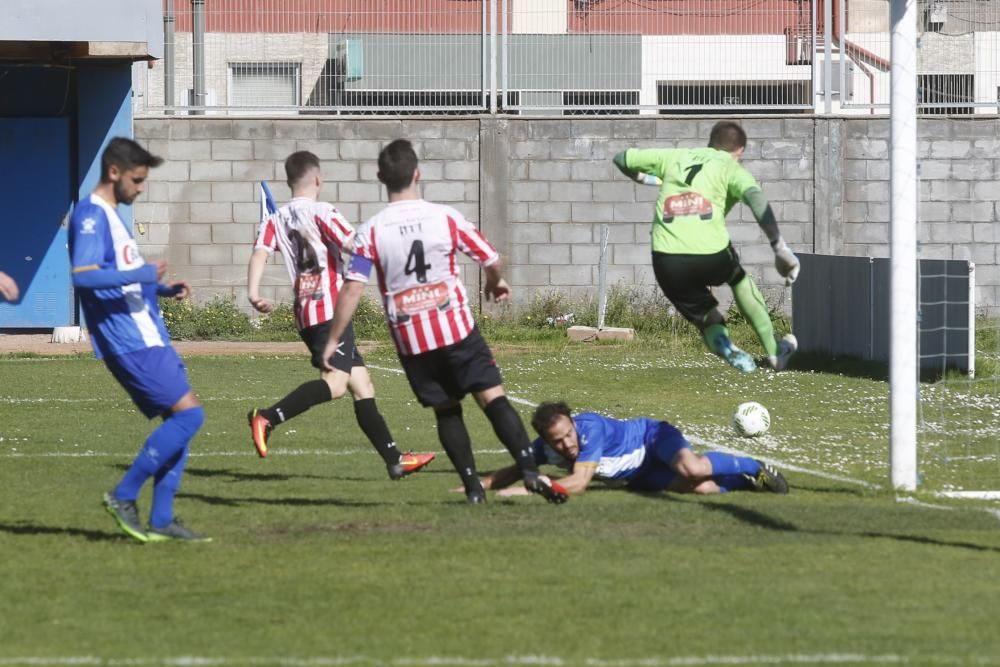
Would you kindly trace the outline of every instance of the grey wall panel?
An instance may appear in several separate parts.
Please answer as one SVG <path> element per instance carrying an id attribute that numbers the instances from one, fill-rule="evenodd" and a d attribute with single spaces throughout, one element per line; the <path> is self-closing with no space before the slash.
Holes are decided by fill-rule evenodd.
<path id="1" fill-rule="evenodd" d="M 637 35 L 541 35 L 520 34 L 507 37 L 509 90 L 638 90 L 641 86 L 641 37 Z M 332 59 L 337 52 L 337 45 L 345 40 L 359 40 L 363 50 L 364 73 L 361 79 L 345 84 L 348 90 L 479 90 L 482 86 L 483 37 L 477 34 L 448 34 L 414 35 L 379 33 L 339 33 L 329 35 L 329 54 Z M 537 66 L 544 61 L 545 68 Z"/>
<path id="2" fill-rule="evenodd" d="M 793 325 L 801 351 L 869 358 L 871 341 L 871 259 L 864 257 L 839 257 L 799 253 L 802 264 L 801 275 L 793 286 Z"/>
<path id="3" fill-rule="evenodd" d="M 363 74 L 359 80 L 347 82 L 346 87 L 351 90 L 478 90 L 482 88 L 482 36 L 477 34 L 452 34 L 414 35 L 379 33 L 330 34 L 330 55 L 334 54 L 337 43 L 346 39 L 359 40 L 363 51 Z"/>
<path id="4" fill-rule="evenodd" d="M 163 21 L 161 0 L 3 0 L 3 18 L 0 22 L 0 41 L 146 42 L 148 46 L 148 54 L 158 58 L 163 56 Z"/>

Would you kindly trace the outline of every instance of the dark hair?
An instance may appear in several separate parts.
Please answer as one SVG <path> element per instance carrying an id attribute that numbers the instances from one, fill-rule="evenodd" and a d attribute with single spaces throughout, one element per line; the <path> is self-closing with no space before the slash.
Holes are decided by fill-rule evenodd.
<path id="1" fill-rule="evenodd" d="M 308 151 L 298 151 L 291 154 L 286 158 L 285 163 L 286 180 L 289 187 L 294 188 L 306 175 L 313 168 L 320 169 L 320 161 L 316 155 Z"/>
<path id="2" fill-rule="evenodd" d="M 712 129 L 710 134 L 709 147 L 729 152 L 735 151 L 746 146 L 747 140 L 747 136 L 744 130 L 738 123 L 731 121 L 720 121 L 715 124 Z"/>
<path id="3" fill-rule="evenodd" d="M 378 178 L 387 188 L 389 192 L 400 192 L 408 187 L 412 183 L 418 163 L 417 157 L 411 142 L 405 139 L 396 139 L 389 144 L 379 153 L 378 164 Z"/>
<path id="4" fill-rule="evenodd" d="M 101 182 L 110 182 L 110 168 L 114 166 L 123 171 L 142 166 L 153 168 L 162 164 L 163 159 L 150 153 L 133 140 L 122 137 L 114 137 L 103 152 L 101 158 Z"/>
<path id="5" fill-rule="evenodd" d="M 568 405 L 562 401 L 557 402 L 544 402 L 537 407 L 533 415 L 531 422 L 533 428 L 540 436 L 543 435 L 543 431 L 552 425 L 559 416 L 564 416 L 571 419 L 571 411 Z"/>

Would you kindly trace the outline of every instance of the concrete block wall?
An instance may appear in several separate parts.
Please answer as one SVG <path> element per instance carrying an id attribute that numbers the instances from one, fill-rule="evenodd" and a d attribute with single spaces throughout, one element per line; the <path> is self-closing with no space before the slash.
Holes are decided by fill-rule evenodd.
<path id="1" fill-rule="evenodd" d="M 966 118 L 921 118 L 918 122 L 918 160 L 920 196 L 918 218 L 919 258 L 968 260 L 976 264 L 976 303 L 979 308 L 992 308 L 1000 304 L 1000 273 L 998 269 L 998 243 L 1000 234 L 1000 118 L 979 115 Z M 843 125 L 843 242 L 839 253 L 856 256 L 889 257 L 890 198 L 889 119 L 880 118 L 867 120 L 839 120 Z"/>
<path id="2" fill-rule="evenodd" d="M 266 180 L 279 204 L 291 195 L 285 182 L 284 157 L 297 150 L 310 150 L 320 158 L 325 180 L 322 196 L 333 204 L 355 225 L 379 211 L 387 201 L 384 188 L 377 182 L 377 155 L 383 146 L 397 137 L 411 138 L 420 158 L 426 197 L 454 206 L 475 224 L 479 222 L 479 121 L 466 118 L 434 127 L 421 121 L 391 120 L 239 119 L 205 117 L 142 119 L 135 121 L 135 139 L 167 161 L 152 173 L 146 195 L 135 205 L 136 237 L 146 257 L 167 259 L 171 274 L 190 281 L 200 302 L 219 296 L 234 298 L 241 307 L 249 308 L 246 298 L 246 268 L 261 217 L 257 181 Z M 291 288 L 279 253 L 267 265 L 262 283 L 262 296 L 282 302 L 291 300 Z M 472 276 L 471 266 L 462 266 Z"/>
<path id="3" fill-rule="evenodd" d="M 421 160 L 424 197 L 454 206 L 482 229 L 504 255 L 517 301 L 528 300 L 533 293 L 557 290 L 573 295 L 595 293 L 601 224 L 610 224 L 609 282 L 655 288 L 649 260 L 649 226 L 657 190 L 625 179 L 611 164 L 613 154 L 628 147 L 703 147 L 716 117 L 538 118 L 485 116 L 477 118 L 296 118 L 238 119 L 211 117 L 136 119 L 135 138 L 168 161 L 152 174 L 147 193 L 136 205 L 137 237 L 146 255 L 168 259 L 173 273 L 192 281 L 202 299 L 226 294 L 245 307 L 245 268 L 259 219 L 256 181 L 266 179 L 279 200 L 287 198 L 282 159 L 293 150 L 310 149 L 322 159 L 326 183 L 323 194 L 355 225 L 380 209 L 387 199 L 375 176 L 377 153 L 389 140 L 404 136 L 414 141 Z M 887 257 L 889 238 L 889 119 L 754 116 L 741 119 L 750 138 L 744 161 L 771 201 L 784 236 L 796 251 Z M 919 125 L 921 178 L 920 231 L 922 257 L 969 259 L 977 263 L 978 303 L 989 307 L 1000 303 L 1000 272 L 997 253 L 1000 231 L 1000 120 L 978 116 L 965 119 L 922 119 Z M 780 305 L 783 292 L 767 242 L 745 206 L 736 206 L 729 216 L 731 236 L 745 264 L 772 303 Z M 264 296 L 284 301 L 291 293 L 278 257 L 265 273 Z M 463 265 L 470 291 L 477 285 L 475 268 L 466 261 Z M 725 303 L 729 290 L 719 290 Z"/>
<path id="4" fill-rule="evenodd" d="M 610 224 L 608 283 L 655 287 L 650 262 L 650 225 L 658 189 L 637 184 L 619 173 L 610 159 L 618 152 L 628 148 L 704 147 L 715 119 L 697 118 L 647 119 L 553 119 L 509 120 L 509 186 L 508 217 L 510 228 L 508 251 L 511 283 L 533 292 L 555 289 L 571 294 L 593 294 L 598 280 L 598 257 L 602 224 Z M 786 239 L 797 247 L 812 244 L 814 122 L 810 119 L 748 119 L 743 123 L 753 140 L 746 152 L 746 163 L 769 195 Z M 749 271 L 772 292 L 778 283 L 771 250 L 749 211 L 739 207 L 730 214 L 730 232 Z"/>

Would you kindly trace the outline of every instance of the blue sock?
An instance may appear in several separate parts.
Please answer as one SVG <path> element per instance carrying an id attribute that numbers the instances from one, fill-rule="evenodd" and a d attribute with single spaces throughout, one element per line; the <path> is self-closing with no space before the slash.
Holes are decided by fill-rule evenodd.
<path id="1" fill-rule="evenodd" d="M 188 455 L 189 447 L 185 446 L 175 457 L 171 466 L 163 468 L 156 474 L 153 495 L 153 502 L 150 517 L 150 526 L 157 528 L 164 528 L 173 521 L 173 500 L 180 486 L 181 477 Z"/>
<path id="2" fill-rule="evenodd" d="M 718 476 L 740 474 L 747 474 L 755 476 L 759 470 L 759 465 L 754 458 L 737 456 L 720 452 L 708 452 L 703 455 L 708 458 L 712 465 L 712 473 L 713 477 Z"/>
<path id="3" fill-rule="evenodd" d="M 173 454 L 165 459 L 155 475 L 153 502 L 150 518 L 150 525 L 155 528 L 163 528 L 173 521 L 173 502 L 180 485 L 180 481 L 187 457 L 189 443 L 204 422 L 204 412 L 202 406 L 193 408 L 176 413 L 167 418 L 154 435 L 170 425 L 168 436 L 173 439 Z"/>
<path id="4" fill-rule="evenodd" d="M 156 429 L 150 434 L 132 465 L 114 490 L 113 495 L 120 500 L 136 500 L 144 483 L 162 468 L 168 467 L 197 431 L 204 419 L 204 410 L 200 406 L 170 416 Z"/>
<path id="5" fill-rule="evenodd" d="M 730 491 L 749 490 L 753 488 L 752 482 L 742 474 L 736 475 L 713 475 L 712 479 L 720 488 L 723 493 Z"/>

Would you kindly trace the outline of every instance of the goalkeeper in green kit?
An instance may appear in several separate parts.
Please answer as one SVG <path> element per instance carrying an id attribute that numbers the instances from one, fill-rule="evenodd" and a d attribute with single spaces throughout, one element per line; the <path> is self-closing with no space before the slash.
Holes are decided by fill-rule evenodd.
<path id="1" fill-rule="evenodd" d="M 652 229 L 652 261 L 655 277 L 665 295 L 682 315 L 699 329 L 708 348 L 738 370 L 748 373 L 757 369 L 753 358 L 731 342 L 725 320 L 710 288 L 724 283 L 730 285 L 737 307 L 754 329 L 766 352 L 769 364 L 776 370 L 784 369 L 798 345 L 791 333 L 776 341 L 767 305 L 753 279 L 742 267 L 726 228 L 725 216 L 737 202 L 742 201 L 749 207 L 775 253 L 775 268 L 790 286 L 799 274 L 799 261 L 781 237 L 772 209 L 755 179 L 740 163 L 747 141 L 745 131 L 736 122 L 720 121 L 712 128 L 708 148 L 686 149 L 629 149 L 616 155 L 613 161 L 621 172 L 640 183 L 654 184 L 661 180 Z"/>

